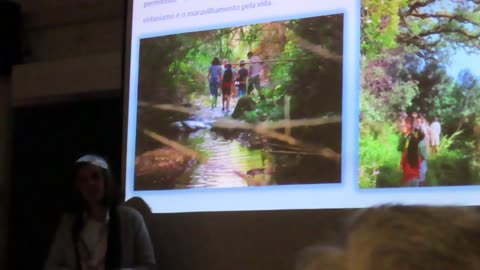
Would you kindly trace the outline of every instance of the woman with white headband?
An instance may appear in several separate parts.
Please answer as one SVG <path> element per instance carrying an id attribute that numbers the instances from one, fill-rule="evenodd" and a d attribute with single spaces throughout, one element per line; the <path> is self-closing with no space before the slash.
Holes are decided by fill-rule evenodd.
<path id="1" fill-rule="evenodd" d="M 108 163 L 103 158 L 93 155 L 86 155 L 76 161 L 74 167 L 74 179 L 73 184 L 74 196 L 73 212 L 64 215 L 58 228 L 45 266 L 45 270 L 56 269 L 86 270 L 121 269 L 150 269 L 154 267 L 155 261 L 151 241 L 143 217 L 136 210 L 118 205 L 118 186 L 114 183 Z"/>

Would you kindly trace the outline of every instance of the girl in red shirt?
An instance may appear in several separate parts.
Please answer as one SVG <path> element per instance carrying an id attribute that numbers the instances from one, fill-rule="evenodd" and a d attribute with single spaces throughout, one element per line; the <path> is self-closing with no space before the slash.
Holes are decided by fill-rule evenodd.
<path id="1" fill-rule="evenodd" d="M 232 92 L 231 91 L 233 79 L 233 72 L 231 64 L 228 64 L 224 67 L 226 68 L 222 78 L 222 111 L 224 110 L 229 111 L 230 101 Z"/>

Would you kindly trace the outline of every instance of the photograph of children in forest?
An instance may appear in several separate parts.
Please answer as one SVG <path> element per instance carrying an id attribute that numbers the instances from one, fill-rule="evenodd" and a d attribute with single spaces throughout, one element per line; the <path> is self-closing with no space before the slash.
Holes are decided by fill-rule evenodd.
<path id="1" fill-rule="evenodd" d="M 343 50 L 343 13 L 323 16 L 240 26 L 141 39 L 140 46 L 135 174 L 135 190 L 181 189 L 214 187 L 223 188 L 281 185 L 337 183 L 341 182 L 341 151 L 342 131 L 341 127 Z"/>
<path id="2" fill-rule="evenodd" d="M 364 188 L 387 187 L 459 186 L 480 184 L 480 5 L 479 1 L 433 0 L 395 0 L 389 1 L 363 0 L 361 23 L 361 83 L 360 154 L 359 187 Z"/>

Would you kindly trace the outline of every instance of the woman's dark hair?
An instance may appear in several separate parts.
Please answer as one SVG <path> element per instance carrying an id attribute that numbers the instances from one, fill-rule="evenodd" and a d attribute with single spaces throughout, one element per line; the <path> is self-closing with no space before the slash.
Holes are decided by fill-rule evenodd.
<path id="1" fill-rule="evenodd" d="M 121 257 L 121 248 L 119 220 L 116 207 L 119 202 L 119 185 L 116 184 L 114 180 L 113 175 L 107 162 L 103 158 L 99 158 L 105 163 L 106 168 L 98 166 L 101 170 L 104 181 L 104 193 L 103 203 L 109 210 L 109 215 L 107 245 L 107 251 L 105 259 L 105 269 L 115 269 L 120 267 Z M 80 233 L 85 225 L 83 215 L 86 210 L 88 211 L 87 205 L 76 186 L 76 178 L 80 170 L 86 166 L 91 165 L 97 166 L 93 162 L 85 161 L 78 161 L 74 164 L 73 173 L 72 189 L 73 191 L 73 199 L 72 210 L 74 215 L 74 219 L 72 229 L 72 236 L 74 243 L 78 243 L 79 239 Z M 76 269 L 81 269 L 81 264 L 79 258 L 79 254 L 78 245 L 75 244 L 76 266 Z"/>
<path id="2" fill-rule="evenodd" d="M 410 137 L 407 150 L 407 155 L 406 157 L 409 164 L 412 168 L 418 168 L 419 150 L 418 145 L 420 141 L 424 139 L 424 133 L 419 129 L 415 129 L 410 135 Z"/>
<path id="3" fill-rule="evenodd" d="M 215 57 L 212 61 L 212 63 L 210 64 L 217 66 L 215 65 L 220 65 L 220 61 L 218 57 Z"/>
<path id="4" fill-rule="evenodd" d="M 111 171 L 109 168 L 105 168 L 99 167 L 101 171 L 104 181 L 104 196 L 102 202 L 105 206 L 109 209 L 115 206 L 119 203 L 119 188 L 117 183 L 115 183 L 115 180 Z M 76 186 L 76 179 L 80 170 L 85 167 L 89 165 L 96 165 L 92 163 L 85 161 L 81 161 L 75 163 L 73 167 L 73 178 L 72 185 L 73 197 L 72 210 L 75 212 L 88 210 L 87 205 Z"/>

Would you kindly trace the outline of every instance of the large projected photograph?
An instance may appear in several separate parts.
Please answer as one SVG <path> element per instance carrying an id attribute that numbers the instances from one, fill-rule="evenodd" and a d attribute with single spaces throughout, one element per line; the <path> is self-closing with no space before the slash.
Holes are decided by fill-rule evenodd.
<path id="1" fill-rule="evenodd" d="M 362 56 L 361 75 L 360 155 L 359 188 L 394 187 L 455 186 L 480 185 L 480 3 L 476 1 L 435 0 L 431 1 L 383 1 L 363 0 L 362 4 L 361 25 L 361 52 Z"/>
<path id="2" fill-rule="evenodd" d="M 135 167 L 134 190 L 160 190 L 202 188 L 227 188 L 260 186 L 341 183 L 343 62 L 344 14 L 334 14 L 290 20 L 244 25 L 211 30 L 141 38 L 139 46 L 138 100 L 135 148 Z"/>

